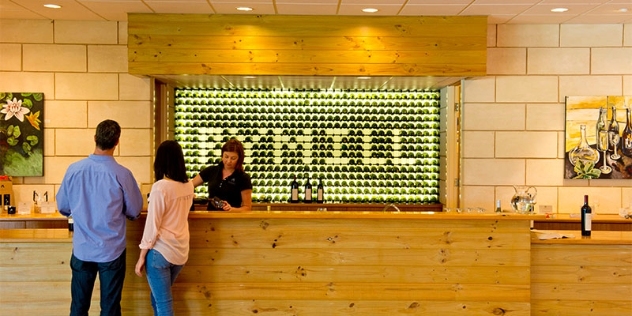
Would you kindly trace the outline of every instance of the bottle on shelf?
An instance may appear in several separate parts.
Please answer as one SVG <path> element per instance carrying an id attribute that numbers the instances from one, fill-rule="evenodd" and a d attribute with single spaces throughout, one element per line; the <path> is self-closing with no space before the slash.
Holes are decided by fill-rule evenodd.
<path id="1" fill-rule="evenodd" d="M 298 190 L 299 186 L 295 175 L 294 178 L 292 182 L 291 183 L 291 190 L 290 203 L 297 203 L 299 202 L 298 195 Z"/>
<path id="2" fill-rule="evenodd" d="M 317 194 L 316 203 L 324 203 L 324 189 L 322 181 L 322 177 L 320 180 L 319 178 L 319 182 L 317 186 Z"/>
<path id="3" fill-rule="evenodd" d="M 584 203 L 582 207 L 581 208 L 581 235 L 584 236 L 591 236 L 592 210 L 588 202 L 588 195 L 584 195 Z"/>
<path id="4" fill-rule="evenodd" d="M 312 201 L 312 185 L 311 185 L 309 176 L 308 176 L 305 184 L 304 197 L 303 202 L 306 203 L 311 203 Z"/>
<path id="5" fill-rule="evenodd" d="M 502 213 L 501 206 L 501 202 L 500 200 L 496 200 L 496 205 L 495 212 L 498 213 Z"/>

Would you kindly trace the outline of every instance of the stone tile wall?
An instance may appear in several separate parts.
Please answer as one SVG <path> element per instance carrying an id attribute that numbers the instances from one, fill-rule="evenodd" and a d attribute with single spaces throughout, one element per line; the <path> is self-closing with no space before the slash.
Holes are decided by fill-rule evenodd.
<path id="1" fill-rule="evenodd" d="M 45 146 L 44 177 L 14 178 L 14 191 L 18 201 L 30 201 L 34 189 L 42 195 L 46 190 L 53 198 L 69 164 L 85 157 L 94 151 L 94 129 L 99 122 L 105 119 L 114 119 L 122 126 L 122 137 L 114 158 L 131 170 L 145 193 L 151 187 L 153 140 L 153 107 L 151 102 L 152 88 L 150 79 L 133 76 L 127 73 L 127 24 L 123 22 L 21 20 L 0 20 L 0 90 L 10 92 L 43 92 L 45 96 L 44 115 Z"/>
<path id="2" fill-rule="evenodd" d="M 514 193 L 513 185 L 535 186 L 539 192 L 537 201 L 539 205 L 551 205 L 556 213 L 577 213 L 583 201 L 583 195 L 587 193 L 597 213 L 618 213 L 620 208 L 629 206 L 632 201 L 631 180 L 565 180 L 563 174 L 565 114 L 564 97 L 580 95 L 632 95 L 632 25 L 613 24 L 603 25 L 530 25 L 509 24 L 505 25 L 490 25 L 488 32 L 488 76 L 464 80 L 464 123 L 462 164 L 462 206 L 482 206 L 489 209 L 493 208 L 495 200 L 500 199 L 503 208 L 510 209 L 509 201 Z"/>

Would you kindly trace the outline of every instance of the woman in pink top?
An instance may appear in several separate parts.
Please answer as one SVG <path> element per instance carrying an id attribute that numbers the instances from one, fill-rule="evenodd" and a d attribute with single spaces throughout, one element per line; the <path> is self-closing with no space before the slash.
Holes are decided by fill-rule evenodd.
<path id="1" fill-rule="evenodd" d="M 136 275 L 142 276 L 142 270 L 145 268 L 151 292 L 151 303 L 155 315 L 163 316 L 174 315 L 173 308 L 173 298 L 171 287 L 187 260 L 189 251 L 189 230 L 187 218 L 194 198 L 194 186 L 187 176 L 182 149 L 178 143 L 168 139 L 158 147 L 154 163 L 155 182 L 152 187 L 148 202 L 148 211 L 142 239 L 140 245 L 141 252 L 135 268 Z"/>

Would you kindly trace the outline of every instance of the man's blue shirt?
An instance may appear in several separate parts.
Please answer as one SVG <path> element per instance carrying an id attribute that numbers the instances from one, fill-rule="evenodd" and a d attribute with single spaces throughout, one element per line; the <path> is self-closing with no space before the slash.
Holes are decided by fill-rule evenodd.
<path id="1" fill-rule="evenodd" d="M 66 173 L 56 196 L 57 207 L 61 214 L 67 216 L 72 215 L 74 222 L 73 247 L 73 254 L 81 260 L 95 262 L 107 262 L 117 259 L 122 253 L 126 246 L 126 218 L 135 219 L 139 217 L 143 204 L 143 199 L 137 183 L 131 171 L 116 162 L 113 156 L 106 155 L 92 155 L 70 165 Z"/>

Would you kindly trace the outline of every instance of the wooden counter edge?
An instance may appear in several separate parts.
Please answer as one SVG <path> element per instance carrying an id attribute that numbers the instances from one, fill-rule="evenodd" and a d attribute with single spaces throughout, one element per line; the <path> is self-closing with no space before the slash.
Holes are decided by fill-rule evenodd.
<path id="1" fill-rule="evenodd" d="M 544 219 L 544 215 L 531 215 L 509 214 L 505 213 L 501 214 L 490 213 L 484 214 L 477 213 L 467 214 L 448 214 L 440 212 L 383 212 L 367 211 L 363 212 L 341 211 L 332 212 L 330 211 L 263 211 L 241 212 L 209 211 L 191 211 L 189 217 L 193 219 L 198 218 L 213 218 L 224 219 L 231 218 L 235 219 L 246 218 L 261 218 L 296 219 L 417 219 L 422 220 L 426 219 L 431 220 L 526 220 Z"/>
<path id="2" fill-rule="evenodd" d="M 37 220 L 66 220 L 67 218 L 56 211 L 55 213 L 45 214 L 40 213 L 22 214 L 10 214 L 4 213 L 0 214 L 0 221 L 14 221 Z"/>
<path id="3" fill-rule="evenodd" d="M 556 231 L 553 230 L 549 231 L 531 231 L 531 244 L 553 244 L 576 245 L 586 245 L 590 244 L 603 245 L 632 245 L 632 231 L 592 231 L 591 237 L 582 237 L 580 231 L 574 231 L 564 230 Z M 545 239 L 543 240 L 538 238 L 538 232 L 545 232 L 568 236 L 572 236 L 572 238 Z"/>
<path id="4" fill-rule="evenodd" d="M 0 230 L 0 242 L 5 243 L 9 242 L 32 243 L 68 243 L 72 242 L 72 233 L 65 229 L 7 229 L 3 230 Z"/>

